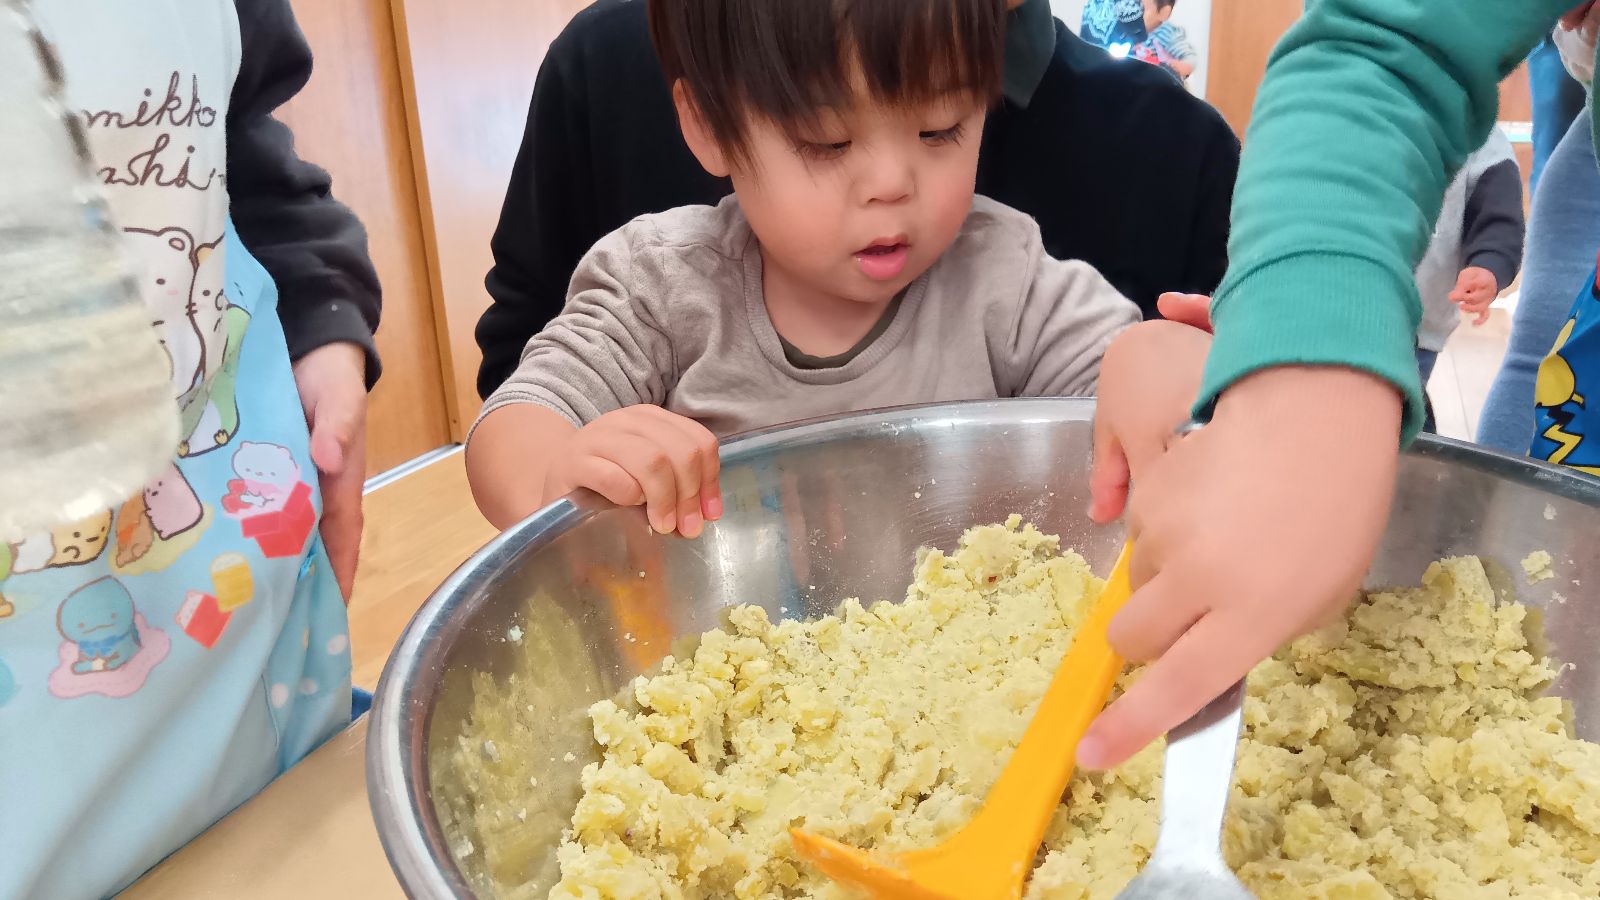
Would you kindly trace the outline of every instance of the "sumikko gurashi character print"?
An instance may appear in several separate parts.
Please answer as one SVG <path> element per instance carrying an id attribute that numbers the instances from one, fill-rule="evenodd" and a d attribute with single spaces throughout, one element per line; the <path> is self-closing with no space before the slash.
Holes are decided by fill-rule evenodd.
<path id="1" fill-rule="evenodd" d="M 182 227 L 169 227 L 160 229 L 128 228 L 124 232 L 143 265 L 144 294 L 155 315 L 153 322 L 171 364 L 173 392 L 180 409 L 180 458 L 199 455 L 227 444 L 240 428 L 236 392 L 238 357 L 250 318 L 248 312 L 230 303 L 225 292 L 223 237 L 203 243 Z"/>
<path id="2" fill-rule="evenodd" d="M 180 444 L 179 456 L 190 457 L 200 455 L 228 444 L 239 430 L 239 411 L 236 394 L 239 357 L 250 320 L 249 312 L 230 302 L 223 289 L 223 261 L 226 254 L 218 246 L 205 245 L 196 250 L 196 278 L 191 305 L 191 319 L 207 353 L 194 385 L 178 398 L 182 415 L 180 430 L 186 436 Z"/>
<path id="3" fill-rule="evenodd" d="M 132 596 L 118 579 L 106 575 L 70 592 L 57 609 L 57 628 L 63 640 L 59 649 L 59 666 L 48 676 L 49 693 L 65 700 L 96 693 L 108 697 L 127 697 L 141 688 L 154 667 L 166 658 L 171 645 L 166 633 L 150 625 L 136 608 Z"/>
<path id="4" fill-rule="evenodd" d="M 159 571 L 169 566 L 196 544 L 210 523 L 212 510 L 203 504 L 190 482 L 176 463 L 172 463 L 139 494 L 127 501 L 117 512 L 114 539 L 113 571 L 122 576 Z"/>
<path id="5" fill-rule="evenodd" d="M 289 449 L 275 444 L 242 441 L 232 459 L 235 478 L 228 481 L 228 490 L 220 502 L 225 513 L 238 520 L 244 536 L 253 539 L 267 558 L 280 558 L 302 554 L 316 522 L 311 486 L 302 478 L 301 470 Z"/>

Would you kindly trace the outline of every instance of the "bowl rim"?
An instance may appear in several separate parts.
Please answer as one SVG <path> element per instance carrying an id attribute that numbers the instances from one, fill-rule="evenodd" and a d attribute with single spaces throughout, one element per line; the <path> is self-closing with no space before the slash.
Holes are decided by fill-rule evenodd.
<path id="1" fill-rule="evenodd" d="M 596 494 L 582 490 L 554 502 L 492 539 L 454 570 L 413 615 L 385 664 L 369 715 L 366 755 L 366 778 L 369 803 L 381 844 L 402 889 L 410 897 L 442 900 L 476 896 L 459 868 L 427 796 L 427 771 L 424 742 L 431 725 L 431 713 L 406 690 L 425 678 L 430 684 L 442 677 L 445 653 L 472 615 L 456 613 L 464 603 L 488 596 L 481 590 L 514 558 L 549 544 L 593 516 L 615 507 Z M 720 456 L 726 467 L 779 445 L 794 447 L 820 443 L 843 434 L 862 434 L 863 427 L 896 434 L 909 427 L 986 421 L 1019 425 L 1091 421 L 1095 405 L 1093 398 L 1020 398 L 946 402 L 881 408 L 813 418 L 734 435 L 722 443 Z M 1600 507 L 1600 480 L 1570 469 L 1449 438 L 1424 434 L 1406 452 L 1410 455 L 1463 465 L 1587 505 Z"/>

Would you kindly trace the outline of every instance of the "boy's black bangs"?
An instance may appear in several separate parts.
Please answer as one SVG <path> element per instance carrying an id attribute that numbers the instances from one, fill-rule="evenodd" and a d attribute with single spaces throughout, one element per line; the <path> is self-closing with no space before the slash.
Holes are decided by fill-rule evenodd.
<path id="1" fill-rule="evenodd" d="M 854 102 L 851 80 L 857 71 L 872 99 L 894 106 L 913 106 L 956 92 L 968 92 L 991 102 L 999 97 L 1003 77 L 1005 0 L 650 0 L 651 31 L 669 83 L 682 79 L 715 141 L 736 157 L 746 157 L 746 119 L 752 115 L 764 116 L 798 139 L 815 129 L 818 111 L 829 108 L 846 109 Z"/>

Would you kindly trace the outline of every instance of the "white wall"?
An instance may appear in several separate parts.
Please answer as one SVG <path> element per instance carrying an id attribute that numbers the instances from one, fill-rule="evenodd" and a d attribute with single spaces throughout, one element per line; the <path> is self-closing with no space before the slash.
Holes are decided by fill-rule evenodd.
<path id="1" fill-rule="evenodd" d="M 1188 80 L 1188 85 L 1192 93 L 1203 98 L 1206 91 L 1210 38 L 1211 0 L 1177 0 L 1171 21 L 1185 29 L 1200 58 L 1196 68 Z M 1049 0 L 1054 14 L 1076 33 L 1079 29 L 1086 0 Z"/>

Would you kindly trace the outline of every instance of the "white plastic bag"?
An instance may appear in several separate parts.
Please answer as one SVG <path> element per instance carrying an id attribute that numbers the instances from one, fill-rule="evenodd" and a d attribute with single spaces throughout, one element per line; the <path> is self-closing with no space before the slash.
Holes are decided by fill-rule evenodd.
<path id="1" fill-rule="evenodd" d="M 25 0 L 0 0 L 0 165 L 7 173 L 0 180 L 0 542 L 7 542 L 114 507 L 143 488 L 174 455 L 177 442 L 177 411 L 170 384 L 170 369 L 98 186 L 94 183 L 82 126 L 63 106 L 60 66 L 29 16 Z"/>

